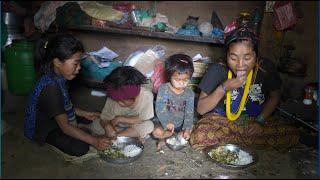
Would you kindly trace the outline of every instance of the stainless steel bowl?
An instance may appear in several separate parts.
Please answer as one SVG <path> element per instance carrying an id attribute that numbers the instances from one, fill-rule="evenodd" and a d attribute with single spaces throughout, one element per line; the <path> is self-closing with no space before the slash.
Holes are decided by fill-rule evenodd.
<path id="1" fill-rule="evenodd" d="M 184 148 L 188 145 L 188 141 L 184 142 L 186 143 L 180 143 L 183 141 L 182 137 L 176 134 L 174 134 L 174 135 L 166 139 L 166 141 L 165 141 L 168 148 L 175 151 L 178 151 Z M 171 140 L 175 140 L 176 142 L 180 142 L 176 144 L 173 144 L 175 145 L 169 143 L 170 141 Z"/>
<path id="2" fill-rule="evenodd" d="M 223 145 L 211 146 L 205 149 L 205 153 L 211 161 L 212 161 L 221 167 L 229 169 L 244 169 L 253 165 L 258 162 L 258 157 L 256 153 L 252 150 L 246 147 L 243 147 L 239 145 L 233 144 L 227 144 Z M 218 148 L 223 148 L 232 152 L 237 152 L 237 153 L 241 150 L 249 154 L 252 158 L 252 162 L 247 164 L 242 165 L 230 164 L 222 163 L 216 160 L 215 158 L 211 157 L 211 156 L 210 152 L 215 149 L 217 149 Z"/>
<path id="3" fill-rule="evenodd" d="M 144 148 L 143 144 L 137 139 L 136 138 L 121 136 L 123 137 L 117 137 L 116 143 L 118 148 L 122 150 L 128 145 L 135 145 L 141 148 L 142 150 L 139 154 L 133 157 L 132 157 L 114 158 L 110 157 L 103 152 L 105 151 L 98 151 L 98 156 L 99 154 L 100 158 L 108 162 L 118 164 L 123 164 L 130 163 L 138 159 L 142 156 Z"/>

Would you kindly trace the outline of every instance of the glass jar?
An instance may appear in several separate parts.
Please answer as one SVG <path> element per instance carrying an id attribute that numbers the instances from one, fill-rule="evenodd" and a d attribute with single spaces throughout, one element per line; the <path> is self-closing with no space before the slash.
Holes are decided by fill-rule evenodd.
<path id="1" fill-rule="evenodd" d="M 307 105 L 308 105 L 312 104 L 312 100 L 315 98 L 313 98 L 315 90 L 314 87 L 308 86 L 306 86 L 304 90 L 305 90 L 304 98 L 303 103 Z"/>

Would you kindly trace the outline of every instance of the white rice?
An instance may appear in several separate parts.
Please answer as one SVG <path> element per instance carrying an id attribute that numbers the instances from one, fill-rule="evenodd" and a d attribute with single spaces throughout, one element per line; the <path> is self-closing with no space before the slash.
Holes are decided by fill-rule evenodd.
<path id="1" fill-rule="evenodd" d="M 183 145 L 187 144 L 187 142 L 183 137 L 179 136 L 175 137 L 169 138 L 166 140 L 167 143 L 174 146 L 179 145 Z"/>
<path id="2" fill-rule="evenodd" d="M 182 145 L 186 145 L 188 142 L 186 139 L 180 136 L 179 140 L 180 138 L 180 144 Z"/>
<path id="3" fill-rule="evenodd" d="M 252 156 L 248 153 L 242 150 L 239 150 L 238 155 L 237 153 L 238 157 L 234 162 L 234 165 L 245 165 L 249 164 L 253 162 Z"/>
<path id="4" fill-rule="evenodd" d="M 177 138 L 170 138 L 166 140 L 168 144 L 173 145 L 177 145 L 180 143 L 175 139 Z"/>
<path id="5" fill-rule="evenodd" d="M 128 145 L 124 147 L 123 152 L 125 156 L 130 157 L 134 157 L 138 155 L 140 152 L 141 154 L 142 149 L 139 147 L 135 145 Z"/>

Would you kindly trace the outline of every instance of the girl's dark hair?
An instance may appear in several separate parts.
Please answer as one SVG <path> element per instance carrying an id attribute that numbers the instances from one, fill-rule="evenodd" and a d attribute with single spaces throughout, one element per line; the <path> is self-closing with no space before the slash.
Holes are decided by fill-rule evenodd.
<path id="1" fill-rule="evenodd" d="M 82 43 L 80 41 L 70 34 L 57 34 L 51 35 L 45 34 L 40 37 L 36 44 L 35 60 L 35 65 L 36 69 L 39 73 L 40 74 L 46 74 L 52 72 L 53 72 L 53 62 L 54 58 L 57 58 L 62 62 L 69 58 L 73 55 L 78 52 L 84 52 L 84 48 Z"/>
<path id="2" fill-rule="evenodd" d="M 190 73 L 190 77 L 193 74 L 194 70 L 192 58 L 190 56 L 183 54 L 175 54 L 171 56 L 165 61 L 165 66 L 166 72 L 168 79 L 170 79 L 174 72 L 185 73 Z"/>
<path id="3" fill-rule="evenodd" d="M 111 85 L 116 89 L 125 85 L 139 85 L 146 84 L 147 82 L 147 80 L 145 76 L 139 71 L 135 68 L 130 66 L 123 66 L 115 69 L 107 76 L 105 77 L 103 81 L 105 85 Z"/>
<path id="4" fill-rule="evenodd" d="M 249 41 L 252 43 L 254 52 L 255 52 L 258 58 L 258 42 L 259 42 L 257 37 L 256 36 L 250 29 L 246 28 L 238 28 L 229 33 L 225 39 L 226 52 L 228 52 L 230 45 L 230 44 L 245 41 Z"/>

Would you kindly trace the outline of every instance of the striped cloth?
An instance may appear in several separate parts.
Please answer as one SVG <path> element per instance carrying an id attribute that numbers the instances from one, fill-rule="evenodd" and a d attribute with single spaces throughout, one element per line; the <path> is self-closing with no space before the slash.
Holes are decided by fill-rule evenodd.
<path id="1" fill-rule="evenodd" d="M 208 114 L 197 122 L 192 132 L 190 139 L 190 145 L 194 148 L 199 149 L 203 149 L 209 146 L 219 145 L 223 144 L 230 143 L 240 144 L 244 146 L 250 146 L 254 145 L 258 147 L 282 149 L 282 148 L 286 149 L 298 144 L 299 140 L 299 133 L 298 129 L 294 127 L 287 124 L 282 123 L 275 119 L 267 119 L 266 124 L 262 126 L 255 122 L 253 118 L 243 121 L 243 123 L 239 125 L 235 123 L 230 121 L 225 117 L 219 115 L 215 113 Z"/>

